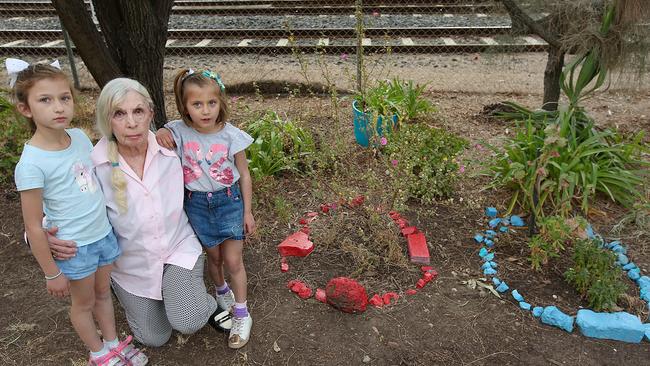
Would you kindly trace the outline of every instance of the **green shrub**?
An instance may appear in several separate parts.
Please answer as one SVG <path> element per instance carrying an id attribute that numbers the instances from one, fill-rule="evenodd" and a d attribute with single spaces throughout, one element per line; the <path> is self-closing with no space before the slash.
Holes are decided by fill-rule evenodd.
<path id="1" fill-rule="evenodd" d="M 642 199 L 641 187 L 646 183 L 648 161 L 643 161 L 641 154 L 649 148 L 643 141 L 643 132 L 627 140 L 613 130 L 597 130 L 593 121 L 579 107 L 564 109 L 557 112 L 531 111 L 512 103 L 508 104 L 517 111 L 510 113 L 503 113 L 502 117 L 521 121 L 514 136 L 506 141 L 502 150 L 490 147 L 496 154 L 496 159 L 488 164 L 488 174 L 492 176 L 492 187 L 510 187 L 515 190 L 510 207 L 510 211 L 517 204 L 525 211 L 533 211 L 539 217 L 549 214 L 569 215 L 577 203 L 585 214 L 598 191 L 614 201 L 629 206 Z M 540 197 L 536 205 L 533 198 L 535 189 Z"/>
<path id="2" fill-rule="evenodd" d="M 379 81 L 376 87 L 367 89 L 364 96 L 358 96 L 356 101 L 360 102 L 365 111 L 377 115 L 389 117 L 394 115 L 398 115 L 398 123 L 402 121 L 412 121 L 422 116 L 435 111 L 435 107 L 427 99 L 422 99 L 422 95 L 427 85 L 414 85 L 413 80 L 403 81 L 396 77 L 392 81 L 384 80 Z"/>
<path id="3" fill-rule="evenodd" d="M 284 121 L 274 111 L 268 111 L 265 115 L 249 124 L 244 128 L 255 140 L 247 150 L 247 155 L 252 176 L 256 179 L 266 176 L 276 175 L 285 171 L 302 172 L 311 164 L 310 160 L 315 150 L 314 141 L 310 133 L 289 120 Z"/>
<path id="4" fill-rule="evenodd" d="M 545 218 L 539 222 L 539 233 L 531 238 L 529 245 L 531 252 L 529 259 L 534 270 L 539 271 L 543 265 L 548 264 L 550 258 L 558 258 L 567 246 L 571 246 L 579 237 L 585 235 L 577 235 L 576 233 L 583 233 L 587 226 L 587 221 L 580 217 L 569 219 L 559 216 L 553 216 Z"/>
<path id="5" fill-rule="evenodd" d="M 597 311 L 610 310 L 614 308 L 619 297 L 626 291 L 627 287 L 621 280 L 622 270 L 615 263 L 615 254 L 608 250 L 601 249 L 596 240 L 580 240 L 575 247 L 575 252 L 573 256 L 574 266 L 565 273 L 565 278 L 568 283 L 573 285 L 582 296 L 587 299 L 589 306 Z"/>
<path id="6" fill-rule="evenodd" d="M 466 147 L 467 141 L 443 130 L 429 127 L 421 124 L 409 124 L 403 126 L 397 131 L 389 135 L 385 156 L 396 186 L 390 189 L 403 189 L 408 196 L 418 199 L 421 203 L 432 203 L 436 198 L 450 195 L 453 191 L 453 186 L 457 178 L 459 167 L 455 157 Z"/>
<path id="7" fill-rule="evenodd" d="M 22 152 L 24 142 L 30 138 L 31 134 L 27 122 L 17 118 L 13 110 L 13 106 L 2 96 L 0 96 L 0 183 L 13 182 L 14 170 Z"/>

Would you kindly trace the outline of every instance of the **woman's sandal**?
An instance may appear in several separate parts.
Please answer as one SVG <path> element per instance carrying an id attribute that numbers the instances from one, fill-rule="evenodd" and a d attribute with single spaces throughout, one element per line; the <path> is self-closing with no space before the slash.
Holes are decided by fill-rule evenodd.
<path id="1" fill-rule="evenodd" d="M 111 349 L 111 351 L 123 358 L 127 365 L 138 366 L 145 366 L 148 362 L 148 358 L 141 350 L 137 348 L 131 343 L 133 338 L 129 335 L 123 341 L 119 343 L 117 347 Z"/>
<path id="2" fill-rule="evenodd" d="M 228 311 L 224 311 L 217 309 L 210 317 L 208 322 L 211 326 L 217 330 L 225 332 L 229 332 L 232 327 L 232 314 Z"/>

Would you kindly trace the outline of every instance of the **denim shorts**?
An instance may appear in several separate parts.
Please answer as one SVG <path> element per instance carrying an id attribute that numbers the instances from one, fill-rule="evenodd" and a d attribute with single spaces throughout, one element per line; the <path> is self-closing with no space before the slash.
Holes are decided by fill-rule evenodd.
<path id="1" fill-rule="evenodd" d="M 97 268 L 113 263 L 118 258 L 121 253 L 117 240 L 112 230 L 111 230 L 108 235 L 101 239 L 90 244 L 78 247 L 75 256 L 67 260 L 55 260 L 58 267 L 69 280 L 79 280 L 89 276 L 96 272 Z"/>
<path id="2" fill-rule="evenodd" d="M 184 208 L 189 219 L 191 225 L 203 246 L 209 248 L 216 246 L 229 239 L 238 240 L 244 240 L 243 211 L 243 201 L 238 183 L 218 191 L 212 192 L 185 191 Z"/>

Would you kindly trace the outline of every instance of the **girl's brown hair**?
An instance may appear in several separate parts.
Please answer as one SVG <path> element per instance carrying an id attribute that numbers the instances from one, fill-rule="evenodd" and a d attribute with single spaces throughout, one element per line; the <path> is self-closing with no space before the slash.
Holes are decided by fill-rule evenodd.
<path id="1" fill-rule="evenodd" d="M 76 94 L 66 74 L 61 70 L 50 65 L 42 64 L 29 65 L 29 66 L 18 73 L 13 88 L 12 96 L 14 104 L 23 103 L 28 105 L 29 90 L 39 81 L 45 79 L 61 79 L 67 82 L 74 100 Z M 36 126 L 32 118 L 28 118 L 21 115 L 21 117 L 27 120 L 33 133 L 36 130 Z"/>
<path id="2" fill-rule="evenodd" d="M 176 105 L 182 119 L 188 126 L 192 126 L 191 118 L 185 104 L 186 102 L 184 87 L 189 83 L 196 85 L 200 87 L 211 86 L 215 87 L 217 98 L 219 101 L 220 107 L 219 113 L 217 117 L 216 124 L 224 124 L 229 119 L 229 109 L 225 92 L 223 91 L 215 80 L 205 75 L 201 72 L 192 72 L 188 69 L 182 69 L 176 74 L 174 81 L 174 92 Z"/>

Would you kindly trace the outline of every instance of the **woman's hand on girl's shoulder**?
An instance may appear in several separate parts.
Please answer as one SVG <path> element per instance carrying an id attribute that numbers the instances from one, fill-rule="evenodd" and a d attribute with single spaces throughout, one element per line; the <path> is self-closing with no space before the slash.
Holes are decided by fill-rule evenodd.
<path id="1" fill-rule="evenodd" d="M 176 146 L 175 142 L 171 133 L 168 129 L 163 127 L 164 128 L 159 128 L 156 132 L 156 139 L 159 145 L 160 145 L 168 149 L 172 150 L 176 148 Z"/>

